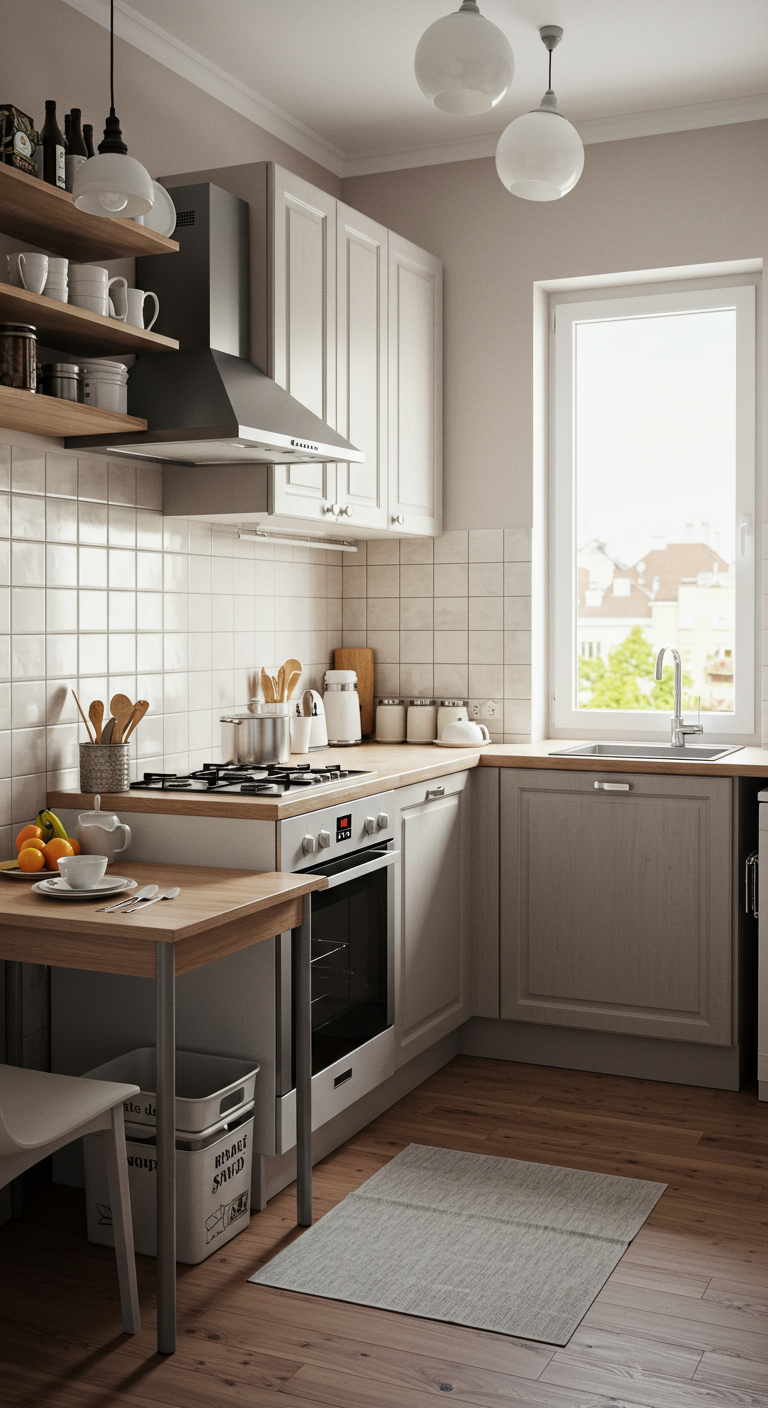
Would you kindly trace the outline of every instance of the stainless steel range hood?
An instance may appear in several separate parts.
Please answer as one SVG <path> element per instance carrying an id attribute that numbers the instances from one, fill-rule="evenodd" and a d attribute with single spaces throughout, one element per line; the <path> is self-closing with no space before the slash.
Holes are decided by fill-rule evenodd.
<path id="1" fill-rule="evenodd" d="M 180 253 L 137 259 L 136 285 L 156 292 L 161 306 L 156 331 L 178 338 L 181 351 L 141 355 L 129 374 L 128 411 L 149 421 L 146 433 L 69 438 L 67 446 L 194 465 L 220 465 L 241 463 L 363 462 L 364 455 L 248 360 L 250 337 L 250 308 L 248 266 L 248 205 L 230 194 L 208 183 L 173 189 L 179 219 L 175 233 Z"/>

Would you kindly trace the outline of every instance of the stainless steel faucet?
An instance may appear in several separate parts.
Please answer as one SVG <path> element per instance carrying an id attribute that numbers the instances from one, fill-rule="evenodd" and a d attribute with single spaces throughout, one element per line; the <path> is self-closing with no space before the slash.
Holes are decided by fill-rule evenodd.
<path id="1" fill-rule="evenodd" d="M 664 655 L 668 651 L 673 654 L 675 674 L 674 683 L 674 710 L 671 722 L 671 742 L 673 746 L 685 747 L 686 735 L 703 734 L 703 728 L 701 724 L 685 724 L 682 715 L 682 663 L 680 654 L 677 648 L 670 643 L 662 646 L 657 655 L 655 670 L 655 679 L 661 682 L 662 676 Z"/>

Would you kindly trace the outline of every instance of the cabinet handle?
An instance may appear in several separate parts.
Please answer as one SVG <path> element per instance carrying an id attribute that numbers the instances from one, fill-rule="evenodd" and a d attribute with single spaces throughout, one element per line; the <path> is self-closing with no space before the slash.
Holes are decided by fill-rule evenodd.
<path id="1" fill-rule="evenodd" d="M 425 800 L 428 801 L 442 797 L 445 795 L 445 789 L 443 785 L 439 785 L 436 788 L 427 790 Z"/>
<path id="2" fill-rule="evenodd" d="M 404 517 L 401 513 L 396 515 L 392 515 L 392 523 L 401 526 L 404 524 Z"/>
<path id="3" fill-rule="evenodd" d="M 618 783 L 599 781 L 595 781 L 594 786 L 595 790 L 616 791 L 631 791 L 631 784 L 624 782 Z"/>
<path id="4" fill-rule="evenodd" d="M 351 517 L 353 513 L 353 509 L 350 505 L 346 505 L 340 509 L 339 516 Z"/>

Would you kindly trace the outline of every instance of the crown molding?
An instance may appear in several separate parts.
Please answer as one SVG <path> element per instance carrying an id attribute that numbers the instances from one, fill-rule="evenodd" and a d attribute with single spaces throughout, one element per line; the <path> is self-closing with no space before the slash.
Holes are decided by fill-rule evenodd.
<path id="1" fill-rule="evenodd" d="M 382 151 L 354 156 L 345 153 L 175 37 L 140 14 L 123 0 L 115 0 L 115 32 L 117 36 L 340 178 L 492 157 L 501 133 L 397 151 Z M 768 93 L 717 101 L 584 120 L 575 124 L 585 144 L 615 141 L 757 120 L 768 119 Z M 109 0 L 64 0 L 64 3 L 108 30 L 109 26 Z"/>
<path id="2" fill-rule="evenodd" d="M 184 43 L 140 14 L 122 0 L 115 0 L 115 35 L 170 70 L 339 177 L 343 175 L 344 153 Z M 104 28 L 109 29 L 109 5 L 106 0 L 63 0 L 71 7 Z"/>

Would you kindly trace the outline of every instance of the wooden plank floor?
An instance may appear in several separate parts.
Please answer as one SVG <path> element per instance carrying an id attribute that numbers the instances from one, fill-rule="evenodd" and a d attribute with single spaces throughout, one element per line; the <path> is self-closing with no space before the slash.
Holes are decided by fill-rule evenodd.
<path id="1" fill-rule="evenodd" d="M 143 1327 L 137 1338 L 121 1334 L 113 1255 L 86 1242 L 82 1193 L 47 1187 L 33 1196 L 25 1220 L 0 1228 L 0 1404 L 20 1408 L 309 1408 L 434 1408 L 436 1398 L 496 1408 L 760 1408 L 768 1406 L 768 1280 L 767 1271 L 768 1173 L 764 1112 L 753 1088 L 732 1093 L 459 1057 L 333 1154 L 315 1169 L 315 1216 L 322 1215 L 412 1141 L 668 1182 L 667 1190 L 569 1343 L 564 1348 L 248 1285 L 246 1277 L 296 1236 L 294 1189 L 281 1193 L 248 1229 L 200 1267 L 179 1267 L 179 1349 L 169 1360 L 154 1355 L 154 1261 L 138 1258 Z"/>

